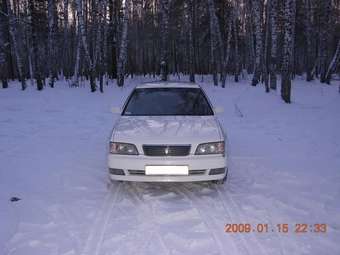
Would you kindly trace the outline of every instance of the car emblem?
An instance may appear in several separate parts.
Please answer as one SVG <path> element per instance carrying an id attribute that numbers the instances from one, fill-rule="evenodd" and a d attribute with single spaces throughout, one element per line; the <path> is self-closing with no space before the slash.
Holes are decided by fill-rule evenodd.
<path id="1" fill-rule="evenodd" d="M 165 151 L 165 155 L 168 155 L 170 150 L 170 148 L 168 147 L 166 147 L 164 153 Z"/>

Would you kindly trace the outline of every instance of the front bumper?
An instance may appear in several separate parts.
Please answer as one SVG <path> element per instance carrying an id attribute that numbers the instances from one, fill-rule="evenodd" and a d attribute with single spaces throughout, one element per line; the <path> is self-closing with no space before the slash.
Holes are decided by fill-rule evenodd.
<path id="1" fill-rule="evenodd" d="M 223 179 L 227 173 L 227 158 L 220 155 L 191 155 L 184 157 L 151 157 L 143 155 L 134 156 L 126 155 L 114 155 L 110 154 L 108 157 L 108 168 L 121 170 L 122 174 L 111 174 L 109 169 L 109 177 L 113 180 L 147 182 L 185 182 L 206 181 Z M 146 165 L 186 165 L 189 169 L 189 175 L 157 175 L 155 176 L 145 175 L 144 171 Z M 211 169 L 219 169 L 221 168 L 225 168 L 224 173 L 211 175 Z"/>

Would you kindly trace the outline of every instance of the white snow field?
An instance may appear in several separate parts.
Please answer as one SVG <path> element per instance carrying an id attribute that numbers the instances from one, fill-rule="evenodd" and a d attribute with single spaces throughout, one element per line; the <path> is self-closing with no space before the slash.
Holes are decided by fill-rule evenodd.
<path id="1" fill-rule="evenodd" d="M 105 88 L 105 94 L 89 92 L 89 87 L 71 88 L 59 81 L 54 89 L 48 88 L 39 93 L 33 86 L 22 92 L 18 83 L 12 83 L 9 89 L 0 89 L 0 255 L 129 255 L 178 254 L 283 255 L 340 255 L 340 97 L 337 86 L 322 85 L 317 82 L 306 83 L 299 76 L 293 83 L 292 104 L 288 105 L 282 102 L 277 92 L 265 93 L 263 86 L 252 87 L 244 79 L 239 85 L 229 81 L 225 89 L 214 87 L 206 76 L 204 83 L 200 82 L 214 104 L 225 108 L 225 112 L 219 116 L 229 137 L 231 160 L 228 182 L 223 186 L 207 183 L 113 183 L 108 186 L 106 159 L 108 140 L 116 116 L 110 112 L 110 108 L 121 104 L 130 91 L 141 79 L 127 80 L 128 85 L 122 89 L 112 84 Z M 224 233 L 224 225 L 229 224 L 269 224 L 268 233 Z M 315 224 L 327 224 L 327 233 L 311 232 Z M 295 224 L 308 224 L 308 231 L 304 233 L 295 233 Z M 290 224 L 288 233 L 277 232 L 277 224 Z M 10 202 L 11 197 L 21 198 L 16 202 Z"/>

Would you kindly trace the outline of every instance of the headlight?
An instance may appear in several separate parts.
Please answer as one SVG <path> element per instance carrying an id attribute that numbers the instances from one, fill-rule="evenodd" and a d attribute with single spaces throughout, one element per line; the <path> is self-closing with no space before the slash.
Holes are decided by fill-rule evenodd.
<path id="1" fill-rule="evenodd" d="M 225 150 L 224 141 L 220 141 L 222 142 L 216 142 L 206 143 L 198 145 L 198 146 L 195 153 L 197 155 L 217 154 L 222 154 L 224 155 Z"/>
<path id="2" fill-rule="evenodd" d="M 110 153 L 113 154 L 131 155 L 138 155 L 138 152 L 136 146 L 133 144 L 124 143 L 110 142 Z"/>

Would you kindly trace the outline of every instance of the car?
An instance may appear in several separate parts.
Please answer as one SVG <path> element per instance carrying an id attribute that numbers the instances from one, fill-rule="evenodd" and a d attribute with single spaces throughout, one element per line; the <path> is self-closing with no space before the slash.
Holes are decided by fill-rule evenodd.
<path id="1" fill-rule="evenodd" d="M 227 137 L 215 114 L 222 108 L 213 108 L 204 91 L 200 86 L 194 83 L 178 82 L 151 82 L 138 85 L 134 88 L 120 111 L 120 115 L 113 128 L 110 139 L 108 154 L 108 166 L 109 178 L 114 181 L 155 182 L 183 182 L 212 181 L 216 183 L 224 183 L 227 177 L 228 170 L 227 143 Z"/>

